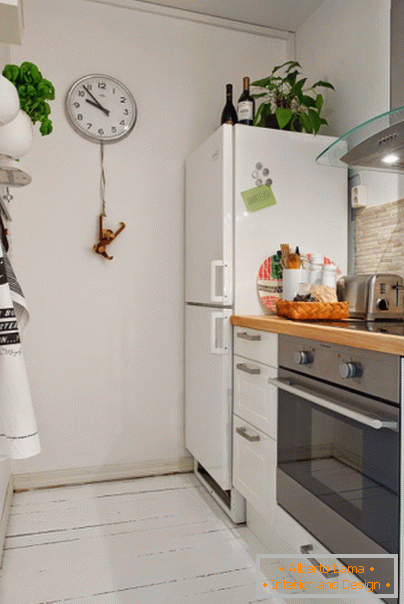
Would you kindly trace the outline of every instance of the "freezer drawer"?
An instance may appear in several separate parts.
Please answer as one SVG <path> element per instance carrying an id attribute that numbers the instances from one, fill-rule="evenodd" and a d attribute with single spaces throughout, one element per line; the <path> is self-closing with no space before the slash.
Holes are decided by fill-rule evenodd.
<path id="1" fill-rule="evenodd" d="M 186 447 L 215 480 L 223 490 L 231 489 L 231 435 L 232 377 L 232 344 L 230 318 L 233 311 L 186 304 L 185 319 L 185 431 Z"/>

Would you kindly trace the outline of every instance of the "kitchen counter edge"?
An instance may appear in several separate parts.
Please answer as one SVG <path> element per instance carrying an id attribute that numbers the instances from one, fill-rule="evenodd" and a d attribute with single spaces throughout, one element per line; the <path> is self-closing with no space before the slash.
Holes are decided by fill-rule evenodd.
<path id="1" fill-rule="evenodd" d="M 354 347 L 366 350 L 371 350 L 396 355 L 404 356 L 404 338 L 400 336 L 382 333 L 370 332 L 357 332 L 351 329 L 337 328 L 319 323 L 318 325 L 309 324 L 302 321 L 295 321 L 274 315 L 233 315 L 231 318 L 231 325 L 276 333 L 300 337 Z"/>

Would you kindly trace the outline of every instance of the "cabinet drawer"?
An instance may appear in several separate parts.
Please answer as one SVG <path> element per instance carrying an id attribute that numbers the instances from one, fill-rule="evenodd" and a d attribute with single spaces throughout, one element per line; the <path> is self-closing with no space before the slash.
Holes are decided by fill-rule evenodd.
<path id="1" fill-rule="evenodd" d="M 244 419 L 275 440 L 277 439 L 277 389 L 268 383 L 268 377 L 277 378 L 277 369 L 235 355 L 234 360 L 234 412 L 239 416 Z"/>
<path id="2" fill-rule="evenodd" d="M 313 546 L 313 550 L 310 552 L 310 556 L 314 557 L 321 554 L 329 554 L 330 552 L 319 542 L 299 523 L 282 508 L 276 504 L 275 517 L 276 525 L 282 534 L 282 538 L 291 546 L 296 553 L 301 553 L 300 547 L 309 544 Z M 322 563 L 327 564 L 326 560 L 321 560 Z"/>
<path id="3" fill-rule="evenodd" d="M 233 485 L 259 513 L 273 522 L 276 507 L 275 494 L 276 459 L 276 442 L 272 439 L 246 422 L 234 415 L 233 430 Z"/>
<path id="4" fill-rule="evenodd" d="M 240 327 L 234 327 L 234 353 L 247 358 L 269 365 L 273 367 L 277 367 L 278 361 L 278 334 Z"/>

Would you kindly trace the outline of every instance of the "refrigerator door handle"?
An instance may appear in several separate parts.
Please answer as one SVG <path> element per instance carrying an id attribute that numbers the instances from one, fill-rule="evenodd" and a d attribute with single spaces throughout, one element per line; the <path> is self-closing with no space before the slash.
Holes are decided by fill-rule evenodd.
<path id="1" fill-rule="evenodd" d="M 222 329 L 221 342 L 222 346 L 218 345 L 218 340 L 219 340 L 217 328 L 218 324 L 218 320 L 222 321 L 222 327 L 224 328 L 224 322 L 226 318 L 221 310 L 217 312 L 211 312 L 211 354 L 228 354 L 229 350 L 227 344 L 225 336 L 225 330 L 226 329 Z"/>
<path id="2" fill-rule="evenodd" d="M 224 264 L 223 260 L 212 260 L 211 263 L 211 285 L 210 300 L 214 303 L 223 302 L 223 291 L 219 296 L 217 293 L 217 269 L 221 267 L 224 271 Z M 224 274 L 223 276 L 223 284 L 224 282 Z"/>

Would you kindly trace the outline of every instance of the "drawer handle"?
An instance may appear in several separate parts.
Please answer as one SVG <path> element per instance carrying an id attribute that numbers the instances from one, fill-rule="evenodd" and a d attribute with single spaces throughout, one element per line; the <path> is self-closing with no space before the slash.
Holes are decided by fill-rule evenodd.
<path id="1" fill-rule="evenodd" d="M 249 367 L 244 363 L 237 363 L 236 366 L 236 368 L 251 375 L 260 374 L 260 368 L 253 368 Z"/>
<path id="2" fill-rule="evenodd" d="M 313 545 L 309 544 L 300 547 L 300 552 L 303 554 L 307 554 L 311 551 L 313 550 Z M 331 570 L 327 571 L 323 571 L 325 572 L 320 571 L 324 576 L 328 578 L 331 577 L 338 577 L 339 573 L 337 573 Z M 309 562 L 311 562 L 312 565 L 316 567 L 320 567 L 320 565 L 318 561 L 314 558 L 308 558 Z"/>
<path id="3" fill-rule="evenodd" d="M 251 341 L 257 341 L 261 340 L 261 335 L 259 334 L 249 334 L 246 332 L 237 332 L 237 337 Z"/>
<path id="4" fill-rule="evenodd" d="M 251 434 L 247 433 L 247 427 L 237 427 L 235 432 L 250 442 L 255 442 L 260 441 L 260 435 L 256 433 Z"/>

